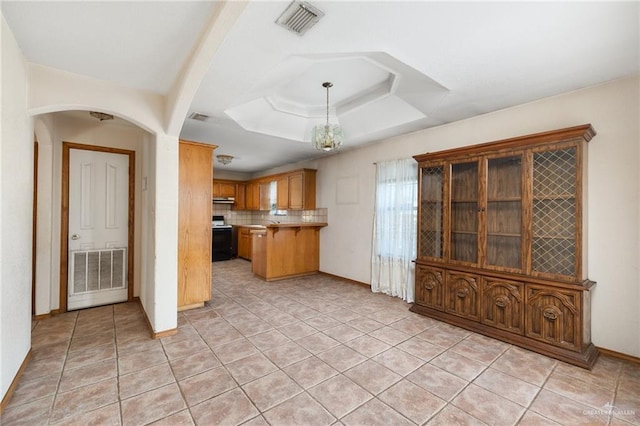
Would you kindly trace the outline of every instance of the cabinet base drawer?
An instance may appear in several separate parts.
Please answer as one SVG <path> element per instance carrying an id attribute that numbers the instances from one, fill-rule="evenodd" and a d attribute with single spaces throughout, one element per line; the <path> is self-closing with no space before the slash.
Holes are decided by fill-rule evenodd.
<path id="1" fill-rule="evenodd" d="M 560 360 L 587 369 L 591 369 L 598 357 L 598 351 L 592 342 L 587 345 L 579 351 L 571 350 L 545 343 L 535 339 L 501 330 L 478 322 L 467 320 L 459 316 L 428 308 L 417 304 L 413 304 L 410 311 L 432 318 L 490 337 Z"/>

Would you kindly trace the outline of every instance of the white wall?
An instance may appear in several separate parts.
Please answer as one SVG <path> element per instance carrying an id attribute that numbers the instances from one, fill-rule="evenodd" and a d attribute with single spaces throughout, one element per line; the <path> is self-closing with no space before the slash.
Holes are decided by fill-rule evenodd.
<path id="1" fill-rule="evenodd" d="M 30 348 L 31 306 L 32 215 L 33 199 L 33 122 L 26 113 L 27 90 L 26 63 L 3 16 L 1 22 L 1 76 L 0 90 L 1 94 L 0 167 L 0 395 L 3 399 Z"/>
<path id="2" fill-rule="evenodd" d="M 153 172 L 150 176 L 155 176 L 150 183 L 154 192 L 154 204 L 151 211 L 154 226 L 149 230 L 153 233 L 154 267 L 153 271 L 154 277 L 153 286 L 149 290 L 150 301 L 143 305 L 155 331 L 160 332 L 177 328 L 177 297 L 178 221 L 179 147 L 178 138 L 164 135 L 156 135 L 153 151 Z"/>
<path id="3" fill-rule="evenodd" d="M 28 64 L 28 112 L 35 115 L 71 110 L 108 112 L 136 124 L 146 131 L 138 139 L 144 140 L 142 152 L 141 179 L 146 179 L 146 190 L 142 189 L 141 199 L 140 242 L 135 244 L 140 247 L 136 276 L 140 278 L 139 294 L 144 309 L 155 332 L 161 332 L 175 328 L 177 324 L 177 286 L 178 148 L 178 137 L 165 134 L 165 98 L 159 95 L 124 87 L 111 83 L 34 64 Z M 72 126 L 56 126 L 55 119 L 51 130 L 53 151 L 52 176 L 59 176 L 60 156 L 56 146 L 60 140 L 69 138 L 90 143 L 118 146 L 109 133 Z M 58 287 L 54 282 L 59 275 L 57 263 L 59 248 L 48 254 L 51 258 L 50 273 L 51 277 L 50 306 L 57 306 Z M 59 213 L 60 183 L 53 182 L 54 215 Z M 51 227 L 53 247 L 59 233 L 59 222 L 53 219 Z M 142 181 L 137 183 L 136 188 L 142 187 Z"/>
<path id="4" fill-rule="evenodd" d="M 128 125 L 121 120 L 117 122 L 101 122 L 90 117 L 87 111 L 80 116 L 87 114 L 83 118 L 56 113 L 36 117 L 36 135 L 39 144 L 38 203 L 38 221 L 36 261 L 36 315 L 46 314 L 59 308 L 60 283 L 59 279 L 60 273 L 59 260 L 61 209 L 61 171 L 62 143 L 66 142 L 131 150 L 135 152 L 135 170 L 134 255 L 134 296 L 138 296 L 141 280 L 142 202 L 142 156 L 143 137 L 148 133 L 136 126 Z"/>
<path id="5" fill-rule="evenodd" d="M 126 118 L 133 123 L 152 133 L 164 131 L 164 97 L 160 95 L 135 89 L 120 86 L 115 83 L 71 73 L 29 62 L 28 67 L 29 80 L 28 103 L 29 112 L 34 115 L 67 110 L 101 111 Z"/>
<path id="6" fill-rule="evenodd" d="M 640 124 L 640 86 L 639 77 L 635 76 L 590 88 L 568 93 L 469 119 L 386 140 L 370 146 L 341 153 L 318 161 L 318 205 L 328 208 L 330 224 L 321 233 L 321 271 L 368 283 L 371 277 L 372 223 L 373 219 L 375 162 L 518 136 L 589 123 L 595 128 L 597 135 L 589 144 L 588 175 L 588 244 L 589 278 L 598 282 L 592 295 L 592 340 L 596 346 L 640 357 L 640 231 L 639 227 L 640 209 Z M 336 203 L 337 185 L 344 179 L 358 182 L 357 203 L 341 204 Z"/>

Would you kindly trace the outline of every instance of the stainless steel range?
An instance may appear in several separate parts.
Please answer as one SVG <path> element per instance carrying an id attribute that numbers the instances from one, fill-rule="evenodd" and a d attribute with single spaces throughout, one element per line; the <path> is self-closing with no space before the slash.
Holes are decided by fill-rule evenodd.
<path id="1" fill-rule="evenodd" d="M 232 226 L 225 224 L 224 216 L 212 216 L 212 261 L 222 261 L 231 259 L 232 255 Z"/>

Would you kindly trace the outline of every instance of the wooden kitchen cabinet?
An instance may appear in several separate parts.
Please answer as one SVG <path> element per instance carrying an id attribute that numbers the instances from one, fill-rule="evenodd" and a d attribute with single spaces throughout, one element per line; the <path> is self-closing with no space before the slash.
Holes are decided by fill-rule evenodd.
<path id="1" fill-rule="evenodd" d="M 289 176 L 289 183 L 288 187 L 289 193 L 289 209 L 296 210 L 303 209 L 307 206 L 313 205 L 313 207 L 306 207 L 309 209 L 315 208 L 315 197 L 314 195 L 313 200 L 309 199 L 311 194 L 307 194 L 305 190 L 305 176 L 304 172 L 298 172 Z M 315 196 L 315 189 L 313 193 Z M 308 176 L 306 180 L 309 180 Z"/>
<path id="2" fill-rule="evenodd" d="M 178 309 L 181 310 L 203 306 L 205 301 L 211 300 L 211 263 L 212 253 L 211 233 L 212 163 L 214 146 L 181 140 L 179 144 L 179 203 L 178 220 L 179 224 L 178 237 Z"/>
<path id="3" fill-rule="evenodd" d="M 315 273 L 319 270 L 319 249 L 320 229 L 328 224 L 325 223 L 302 223 L 298 224 L 276 224 L 268 225 L 263 229 L 255 229 L 250 232 L 253 238 L 252 247 L 252 270 L 254 274 L 268 281 L 276 280 Z"/>
<path id="4" fill-rule="evenodd" d="M 232 197 L 236 197 L 236 182 L 220 180 L 213 179 L 213 197 L 226 197 L 224 198 Z"/>
<path id="5" fill-rule="evenodd" d="M 259 211 L 265 211 L 272 210 L 273 207 L 275 207 L 276 201 L 272 190 L 276 182 L 274 181 L 264 181 L 259 184 Z"/>
<path id="6" fill-rule="evenodd" d="M 258 182 L 248 182 L 246 185 L 246 190 L 245 201 L 247 210 L 259 210 L 260 204 L 260 186 Z"/>
<path id="7" fill-rule="evenodd" d="M 311 210 L 316 208 L 316 170 L 308 169 L 302 169 L 281 175 L 277 177 L 277 208 L 281 210 Z"/>
<path id="8" fill-rule="evenodd" d="M 221 197 L 235 197 L 234 210 L 270 211 L 274 209 L 283 210 L 312 210 L 316 208 L 316 170 L 310 169 L 301 169 L 276 175 L 272 175 L 259 178 L 246 182 L 214 180 L 213 186 L 214 196 Z"/>
<path id="9" fill-rule="evenodd" d="M 277 195 L 276 206 L 278 210 L 285 210 L 289 209 L 289 175 L 279 176 L 276 181 L 277 189 Z"/>
<path id="10" fill-rule="evenodd" d="M 252 228 L 240 226 L 238 232 L 238 256 L 247 260 L 252 260 L 252 237 L 250 232 Z"/>
<path id="11" fill-rule="evenodd" d="M 232 210 L 246 210 L 246 184 L 242 182 L 238 182 L 236 185 L 236 191 L 235 202 L 232 206 Z"/>
<path id="12" fill-rule="evenodd" d="M 418 240 L 415 282 L 415 303 L 410 310 L 590 369 L 597 358 L 597 351 L 590 338 L 590 291 L 595 283 L 586 276 L 586 179 L 586 159 L 587 143 L 596 134 L 590 125 L 586 125 L 474 146 L 414 156 L 419 163 Z"/>

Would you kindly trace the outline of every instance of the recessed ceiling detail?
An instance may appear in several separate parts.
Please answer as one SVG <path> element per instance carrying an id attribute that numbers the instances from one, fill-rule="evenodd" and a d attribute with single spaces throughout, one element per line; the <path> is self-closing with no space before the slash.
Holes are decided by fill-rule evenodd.
<path id="1" fill-rule="evenodd" d="M 321 82 L 328 81 L 333 82 L 329 115 L 332 123 L 341 124 L 345 133 L 345 143 L 362 138 L 373 133 L 425 118 L 447 94 L 448 90 L 423 74 L 385 53 L 378 52 L 321 55 L 296 55 L 288 57 L 253 87 L 243 98 L 243 102 L 226 110 L 226 114 L 246 130 L 297 141 L 310 142 L 311 130 L 315 125 L 324 123 L 326 116 L 325 92 Z"/>

